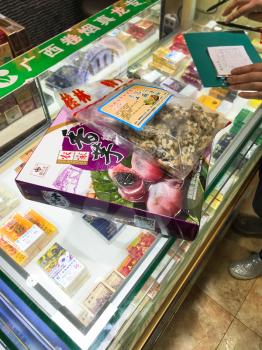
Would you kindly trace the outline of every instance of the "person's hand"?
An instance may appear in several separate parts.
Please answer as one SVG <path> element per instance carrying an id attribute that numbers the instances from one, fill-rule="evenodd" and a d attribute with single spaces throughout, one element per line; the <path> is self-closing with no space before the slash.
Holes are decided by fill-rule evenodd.
<path id="1" fill-rule="evenodd" d="M 262 61 L 261 63 L 257 63 L 233 69 L 231 72 L 231 76 L 229 76 L 227 80 L 230 86 L 230 90 L 241 90 L 239 96 L 244 98 L 251 99 L 262 99 Z"/>
<path id="2" fill-rule="evenodd" d="M 224 22 L 228 23 L 242 16 L 244 16 L 250 19 L 257 21 L 262 21 L 262 0 L 233 0 L 226 8 L 223 13 L 222 15 L 224 16 L 228 16 Z"/>

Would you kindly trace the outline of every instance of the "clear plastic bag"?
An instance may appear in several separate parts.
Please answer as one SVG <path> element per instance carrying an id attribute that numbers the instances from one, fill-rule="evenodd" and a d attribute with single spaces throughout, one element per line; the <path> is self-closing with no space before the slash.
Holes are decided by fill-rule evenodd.
<path id="1" fill-rule="evenodd" d="M 208 110 L 200 104 L 185 96 L 173 95 L 156 85 L 152 86 L 140 80 L 136 80 L 128 83 L 109 95 L 103 100 L 76 114 L 76 119 L 98 130 L 106 138 L 111 140 L 117 144 L 121 144 L 133 150 L 139 149 L 155 158 L 167 172 L 182 181 L 195 167 L 205 150 L 210 144 L 215 133 L 224 125 L 224 121 L 218 113 Z"/>

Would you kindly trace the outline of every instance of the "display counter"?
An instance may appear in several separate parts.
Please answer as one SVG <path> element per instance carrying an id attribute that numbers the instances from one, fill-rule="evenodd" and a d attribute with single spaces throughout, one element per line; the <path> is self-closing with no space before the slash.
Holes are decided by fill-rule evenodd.
<path id="1" fill-rule="evenodd" d="M 243 99 L 227 89 L 207 89 L 203 88 L 179 30 L 165 39 L 159 40 L 161 11 L 160 1 L 151 0 L 146 2 L 131 0 L 111 6 L 94 16 L 0 68 L 0 152 L 1 159 L 0 188 L 0 301 L 4 306 L 0 312 L 0 338 L 4 344 L 17 349 L 32 348 L 33 344 L 40 349 L 132 349 L 151 348 L 179 307 L 233 218 L 241 198 L 255 173 L 262 154 L 262 112 L 260 101 Z M 73 113 L 78 109 L 94 102 L 96 95 L 92 89 L 99 80 L 110 86 L 126 79 L 142 79 L 152 84 L 156 83 L 173 94 L 179 93 L 203 104 L 224 116 L 226 126 L 216 134 L 211 150 L 204 160 L 209 163 L 199 232 L 192 243 L 167 234 L 164 226 L 159 234 L 145 220 L 142 226 L 113 217 L 85 211 L 74 211 L 57 206 L 52 206 L 25 199 L 16 186 L 15 179 L 30 157 L 46 129 L 62 108 Z M 213 22 L 208 22 L 209 18 L 200 18 L 191 30 L 205 31 L 222 30 Z M 31 175 L 41 177 L 44 186 L 44 177 L 49 168 L 41 159 Z M 10 323 L 10 313 L 15 313 L 17 321 L 14 326 Z M 27 337 L 20 331 L 26 327 Z M 70 185 L 75 185 L 72 174 Z"/>

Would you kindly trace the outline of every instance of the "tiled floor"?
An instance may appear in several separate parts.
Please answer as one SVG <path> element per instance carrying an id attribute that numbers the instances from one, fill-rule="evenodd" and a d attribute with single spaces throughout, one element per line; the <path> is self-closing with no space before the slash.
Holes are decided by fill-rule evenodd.
<path id="1" fill-rule="evenodd" d="M 242 281 L 232 278 L 229 274 L 227 268 L 229 263 L 234 260 L 247 256 L 251 250 L 258 250 L 261 245 L 262 248 L 262 240 L 241 237 L 237 234 L 231 231 L 221 243 L 210 260 L 207 267 L 203 272 L 195 286 L 192 290 L 166 331 L 152 350 L 211 350 L 215 349 L 222 350 L 262 350 L 262 277 L 256 280 Z"/>
<path id="2" fill-rule="evenodd" d="M 220 243 L 205 269 L 180 309 L 165 332 L 158 341 L 152 350 L 211 350 L 215 349 L 222 350 L 262 350 L 262 277 L 255 280 L 243 281 L 232 278 L 228 272 L 228 266 L 230 262 L 248 256 L 251 251 L 259 251 L 262 247 L 262 239 L 247 238 L 239 235 L 231 229 L 226 235 L 226 238 Z M 245 204 L 244 212 L 252 213 L 250 202 Z"/>

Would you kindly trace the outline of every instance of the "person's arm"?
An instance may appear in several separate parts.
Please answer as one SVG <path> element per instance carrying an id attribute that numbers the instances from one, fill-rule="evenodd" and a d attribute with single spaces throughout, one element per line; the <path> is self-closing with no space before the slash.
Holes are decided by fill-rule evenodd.
<path id="1" fill-rule="evenodd" d="M 222 15 L 227 17 L 225 21 L 227 23 L 228 23 L 242 16 L 244 16 L 250 19 L 261 22 L 262 20 L 262 0 L 233 0 L 226 8 Z"/>
<path id="2" fill-rule="evenodd" d="M 262 61 L 261 63 L 257 63 L 237 68 L 231 71 L 231 75 L 227 80 L 230 86 L 230 90 L 242 90 L 239 94 L 240 97 L 251 99 L 262 99 Z"/>

